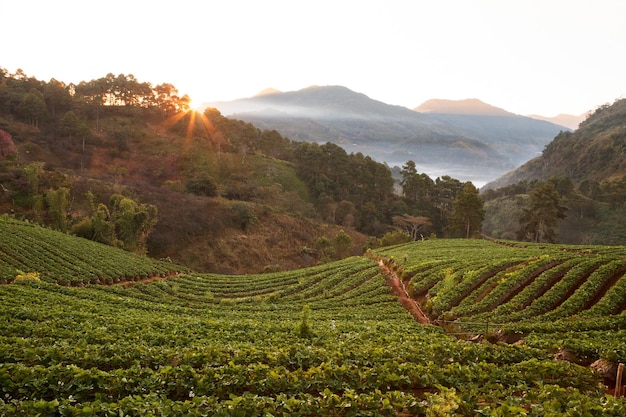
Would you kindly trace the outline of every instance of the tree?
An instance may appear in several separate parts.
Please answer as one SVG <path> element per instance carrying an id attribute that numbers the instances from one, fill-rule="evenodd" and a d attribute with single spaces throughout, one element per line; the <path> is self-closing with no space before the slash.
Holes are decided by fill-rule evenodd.
<path id="1" fill-rule="evenodd" d="M 57 111 L 69 110 L 71 108 L 72 100 L 69 90 L 65 84 L 52 78 L 46 85 L 43 93 L 43 97 L 52 116 L 56 116 Z"/>
<path id="2" fill-rule="evenodd" d="M 258 219 L 254 213 L 252 207 L 248 204 L 242 202 L 238 202 L 230 206 L 234 216 L 234 222 L 241 230 L 245 232 L 252 226 L 258 222 Z"/>
<path id="3" fill-rule="evenodd" d="M 346 200 L 342 200 L 338 205 L 335 214 L 336 224 L 340 224 L 344 226 L 348 226 L 350 227 L 354 225 L 356 221 L 356 209 L 355 205 L 351 202 Z"/>
<path id="4" fill-rule="evenodd" d="M 85 124 L 80 121 L 76 114 L 72 111 L 68 111 L 63 115 L 59 121 L 57 126 L 59 133 L 63 135 L 68 136 L 71 141 L 75 137 L 81 137 L 82 149 L 84 153 L 85 150 L 85 141 L 86 137 L 89 133 L 89 129 Z"/>
<path id="5" fill-rule="evenodd" d="M 337 234 L 333 239 L 332 244 L 334 251 L 336 259 L 342 259 L 349 256 L 352 245 L 352 240 L 350 236 L 346 234 L 342 229 Z"/>
<path id="6" fill-rule="evenodd" d="M 480 231 L 482 222 L 484 220 L 485 212 L 483 205 L 483 201 L 479 194 L 479 190 L 470 182 L 466 182 L 462 190 L 458 192 L 453 207 L 454 211 L 450 219 L 449 228 L 452 233 L 462 231 L 467 238 Z"/>
<path id="7" fill-rule="evenodd" d="M 111 218 L 110 212 L 106 204 L 100 203 L 94 211 L 91 218 L 92 235 L 88 237 L 95 241 L 113 246 L 120 246 L 123 244 L 116 238 L 115 226 Z"/>
<path id="8" fill-rule="evenodd" d="M 396 231 L 387 232 L 382 238 L 380 242 L 380 246 L 389 246 L 407 243 L 413 240 L 405 231 L 399 230 L 394 230 Z"/>
<path id="9" fill-rule="evenodd" d="M 428 227 L 432 226 L 431 220 L 427 217 L 421 216 L 414 216 L 407 214 L 403 214 L 392 217 L 393 222 L 394 226 L 405 233 L 410 237 L 412 241 L 416 241 L 421 238 Z"/>
<path id="10" fill-rule="evenodd" d="M 172 116 L 180 112 L 185 111 L 189 108 L 190 98 L 186 95 L 180 97 L 177 89 L 172 84 L 164 83 L 154 87 L 153 92 L 154 97 L 153 99 L 157 107 L 163 111 L 166 116 Z"/>
<path id="11" fill-rule="evenodd" d="M 47 111 L 45 102 L 41 95 L 38 91 L 33 89 L 28 94 L 24 95 L 18 107 L 19 114 L 26 122 L 32 126 L 37 127 L 39 126 L 39 121 L 46 115 Z"/>
<path id="12" fill-rule="evenodd" d="M 203 196 L 213 197 L 217 195 L 217 185 L 214 179 L 208 172 L 204 171 L 198 171 L 185 181 L 185 187 L 188 192 L 198 195 Z"/>
<path id="13" fill-rule="evenodd" d="M 540 184 L 530 192 L 530 206 L 524 209 L 519 219 L 520 223 L 520 227 L 517 232 L 517 238 L 521 240 L 528 240 L 534 242 L 547 242 L 554 243 L 556 239 L 555 229 L 559 220 L 565 218 L 567 209 L 559 204 L 559 194 L 552 182 L 546 182 Z"/>
<path id="14" fill-rule="evenodd" d="M 53 189 L 48 189 L 45 194 L 45 200 L 48 206 L 48 214 L 53 228 L 62 232 L 67 232 L 68 228 L 68 216 L 67 214 L 70 202 L 70 192 L 68 188 L 64 187 L 61 187 L 55 190 Z"/>
<path id="15" fill-rule="evenodd" d="M 420 184 L 416 181 L 417 173 L 415 162 L 409 159 L 403 166 L 401 171 L 402 179 L 400 183 L 402 187 L 404 197 L 412 201 L 416 201 Z"/>
<path id="16" fill-rule="evenodd" d="M 332 243 L 327 237 L 323 236 L 315 240 L 315 249 L 320 259 L 326 260 L 331 257 L 332 251 Z"/>
<path id="17" fill-rule="evenodd" d="M 400 183 L 402 187 L 402 192 L 409 205 L 421 214 L 431 213 L 433 210 L 433 204 L 436 203 L 435 198 L 436 193 L 435 186 L 435 182 L 425 173 L 418 174 L 416 168 L 414 161 L 407 161 L 401 171 L 402 179 Z"/>
<path id="18" fill-rule="evenodd" d="M 123 243 L 123 248 L 129 251 L 141 253 L 145 253 L 145 241 L 147 237 L 152 230 L 157 221 L 157 207 L 153 205 L 140 204 L 129 198 L 119 195 L 113 195 L 110 200 L 111 212 L 111 219 L 115 225 L 117 238 Z"/>

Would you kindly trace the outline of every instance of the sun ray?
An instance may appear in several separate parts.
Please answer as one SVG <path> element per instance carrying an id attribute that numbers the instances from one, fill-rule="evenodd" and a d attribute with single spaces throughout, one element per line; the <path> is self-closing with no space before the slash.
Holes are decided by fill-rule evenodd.
<path id="1" fill-rule="evenodd" d="M 186 135 L 186 143 L 189 143 L 192 139 L 194 133 L 196 120 L 196 116 L 197 112 L 194 110 L 189 110 L 186 114 L 190 114 L 190 118 L 189 122 L 187 126 Z"/>
<path id="2" fill-rule="evenodd" d="M 221 154 L 222 146 L 224 142 L 224 138 L 221 132 L 217 130 L 209 118 L 202 112 L 190 107 L 184 111 L 179 112 L 168 118 L 159 125 L 163 130 L 169 130 L 184 118 L 189 117 L 185 132 L 185 138 L 184 149 L 187 150 L 191 147 L 192 140 L 196 136 L 205 140 L 210 149 L 214 150 L 219 158 Z"/>
<path id="3" fill-rule="evenodd" d="M 208 137 L 212 140 L 213 144 L 217 147 L 218 157 L 221 155 L 221 150 L 222 144 L 224 140 L 223 136 L 214 126 L 210 120 L 206 117 L 204 113 L 199 113 L 201 122 L 208 134 Z"/>

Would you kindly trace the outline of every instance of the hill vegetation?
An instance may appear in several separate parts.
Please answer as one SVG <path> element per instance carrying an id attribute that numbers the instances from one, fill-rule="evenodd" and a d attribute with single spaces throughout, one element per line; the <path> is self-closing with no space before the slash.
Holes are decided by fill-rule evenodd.
<path id="1" fill-rule="evenodd" d="M 570 243 L 625 244 L 626 231 L 624 219 L 626 215 L 626 131 L 624 127 L 626 120 L 626 100 L 621 99 L 610 105 L 599 106 L 574 132 L 561 132 L 545 148 L 541 156 L 535 158 L 499 179 L 483 187 L 482 194 L 485 200 L 486 220 L 483 231 L 492 236 L 513 239 L 519 226 L 518 220 L 531 192 L 547 182 L 553 183 L 560 196 L 562 205 L 568 208 L 567 218 L 559 224 L 557 233 L 561 242 Z"/>
<path id="2" fill-rule="evenodd" d="M 587 119 L 583 121 L 575 132 L 563 132 L 558 135 L 546 146 L 541 155 L 487 186 L 486 188 L 497 188 L 523 181 L 546 179 L 553 177 L 568 177 L 576 183 L 581 183 L 585 181 L 596 182 L 620 181 L 626 174 L 626 162 L 624 158 L 625 146 L 626 100 L 622 99 L 610 105 L 604 105 L 597 108 Z"/>
<path id="3" fill-rule="evenodd" d="M 200 271 L 238 273 L 291 269 L 363 253 L 363 249 L 384 243 L 434 234 L 441 236 L 463 235 L 456 223 L 464 221 L 454 214 L 456 201 L 466 184 L 447 175 L 434 179 L 417 171 L 415 164 L 396 178 L 388 166 L 360 153 L 348 153 L 338 145 L 293 141 L 274 130 L 262 130 L 249 123 L 225 117 L 218 111 L 210 108 L 201 113 L 188 110 L 189 99 L 168 84 L 153 86 L 121 73 L 69 86 L 55 80 L 44 83 L 21 72 L 11 74 L 0 70 L 0 211 L 65 232 L 156 258 L 165 258 Z M 399 194 L 399 178 L 408 183 L 420 184 L 421 190 Z"/>
<path id="4" fill-rule="evenodd" d="M 7 285 L 0 285 L 0 317 L 5 325 L 0 327 L 0 414 L 16 416 L 104 415 L 278 415 L 335 416 L 366 414 L 386 416 L 407 415 L 563 415 L 574 410 L 582 415 L 620 416 L 626 412 L 626 400 L 605 395 L 616 384 L 595 369 L 626 360 L 624 356 L 624 249 L 615 247 L 538 245 L 466 239 L 435 239 L 380 249 L 370 253 L 372 259 L 357 256 L 301 270 L 257 275 L 230 276 L 189 272 L 105 286 L 91 281 L 89 276 L 107 276 L 115 264 L 127 269 L 128 252 L 97 243 L 84 245 L 84 239 L 9 219 L 0 221 L 2 246 L 21 247 L 37 242 L 35 256 L 19 260 L 24 273 Z M 419 325 L 403 306 L 416 301 L 437 325 Z M 60 285 L 69 271 L 71 276 L 88 278 L 81 287 Z M 0 259 L 0 271 L 8 271 L 18 260 L 4 254 Z M 151 261 L 138 267 L 146 272 L 160 270 L 164 263 Z M 400 275 L 409 293 L 390 293 L 390 288 L 401 289 L 396 278 Z M 91 261 L 82 273 L 83 261 L 101 250 L 107 254 Z M 464 340 L 477 335 L 494 343 L 476 343 Z"/>

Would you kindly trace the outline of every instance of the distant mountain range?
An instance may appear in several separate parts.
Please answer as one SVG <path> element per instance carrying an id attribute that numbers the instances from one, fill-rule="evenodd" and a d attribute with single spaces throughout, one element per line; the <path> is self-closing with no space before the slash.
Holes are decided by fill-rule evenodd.
<path id="1" fill-rule="evenodd" d="M 516 115 L 503 109 L 487 104 L 477 99 L 473 99 L 457 100 L 432 99 L 423 103 L 413 110 L 425 113 L 462 114 L 466 115 L 487 116 L 516 116 Z M 552 117 L 548 117 L 534 114 L 527 117 L 539 120 L 547 121 L 574 130 L 578 128 L 579 124 L 587 118 L 588 114 L 576 115 L 562 114 Z"/>
<path id="2" fill-rule="evenodd" d="M 445 114 L 457 114 L 483 116 L 516 116 L 516 115 L 505 110 L 485 103 L 480 100 L 474 98 L 472 99 L 456 100 L 436 99 L 427 100 L 413 110 L 424 113 Z"/>
<path id="3" fill-rule="evenodd" d="M 540 120 L 548 121 L 560 125 L 565 126 L 573 130 L 577 129 L 580 124 L 588 117 L 588 114 L 577 115 L 562 114 L 552 117 L 548 117 L 532 114 L 534 115 L 529 115 L 529 117 Z"/>
<path id="4" fill-rule="evenodd" d="M 268 89 L 253 97 L 226 102 L 206 103 L 207 106 L 218 108 L 223 115 L 249 122 L 262 129 L 275 129 L 292 140 L 324 143 L 333 142 L 343 147 L 349 152 L 360 152 L 391 166 L 404 164 L 408 160 L 414 160 L 419 170 L 434 178 L 445 174 L 461 180 L 472 180 L 477 186 L 495 179 L 537 156 L 548 143 L 561 131 L 568 131 L 567 127 L 546 121 L 514 114 L 474 99 L 457 101 L 445 100 L 429 100 L 414 110 L 381 102 L 341 86 L 313 86 L 298 91 L 284 92 Z"/>

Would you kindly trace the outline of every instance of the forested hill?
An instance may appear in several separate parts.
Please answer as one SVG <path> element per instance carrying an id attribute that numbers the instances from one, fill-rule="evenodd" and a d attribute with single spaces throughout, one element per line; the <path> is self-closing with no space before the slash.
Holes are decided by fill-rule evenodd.
<path id="1" fill-rule="evenodd" d="M 69 85 L 53 79 L 45 83 L 18 70 L 14 75 L 0 68 L 0 212 L 67 233 L 157 258 L 167 258 L 198 271 L 230 273 L 255 273 L 309 266 L 360 253 L 365 249 L 421 236 L 453 236 L 479 233 L 474 224 L 469 230 L 456 211 L 457 199 L 479 200 L 477 188 L 445 174 L 432 179 L 413 163 L 396 170 L 404 185 L 401 193 L 390 167 L 362 153 L 352 153 L 331 142 L 323 144 L 294 141 L 274 130 L 263 129 L 240 120 L 224 117 L 218 110 L 209 108 L 202 113 L 188 110 L 190 100 L 170 84 L 154 86 L 122 73 Z"/>
<path id="2" fill-rule="evenodd" d="M 566 209 L 566 218 L 560 221 L 556 229 L 558 242 L 583 244 L 587 243 L 621 245 L 626 244 L 626 102 L 622 98 L 611 105 L 601 106 L 584 121 L 575 132 L 562 132 L 546 147 L 541 155 L 499 179 L 484 186 L 482 190 L 486 213 L 483 231 L 491 236 L 515 239 L 520 229 L 518 220 L 523 217 L 523 206 L 546 185 L 551 185 L 553 194 L 558 200 L 558 204 Z"/>
<path id="3" fill-rule="evenodd" d="M 568 128 L 550 123 L 501 111 L 497 114 L 439 114 L 423 113 L 400 106 L 394 106 L 373 99 L 342 86 L 314 86 L 297 91 L 283 92 L 272 91 L 254 97 L 227 102 L 210 103 L 223 113 L 252 123 L 259 127 L 278 130 L 282 134 L 298 141 L 332 142 L 343 147 L 349 152 L 362 152 L 381 162 L 399 166 L 408 160 L 414 160 L 420 168 L 430 175 L 444 173 L 465 180 L 483 183 L 494 179 L 536 156 L 555 135 Z"/>
<path id="4" fill-rule="evenodd" d="M 571 179 L 576 183 L 582 183 L 586 181 L 597 182 L 621 180 L 626 176 L 626 99 L 616 100 L 612 105 L 605 105 L 598 108 L 573 132 L 562 132 L 547 145 L 540 156 L 529 161 L 519 168 L 488 184 L 484 188 L 495 189 L 522 181 L 543 180 L 553 177 L 566 177 Z"/>

